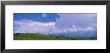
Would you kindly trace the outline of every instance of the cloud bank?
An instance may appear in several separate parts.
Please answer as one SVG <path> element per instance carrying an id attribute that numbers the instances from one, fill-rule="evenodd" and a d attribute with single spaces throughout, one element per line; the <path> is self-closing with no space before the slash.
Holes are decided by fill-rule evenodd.
<path id="1" fill-rule="evenodd" d="M 75 32 L 82 32 L 93 31 L 96 29 L 92 27 L 92 25 L 84 28 L 82 27 L 77 27 L 74 25 L 73 24 L 71 28 L 67 28 L 59 29 L 59 28 L 55 26 L 55 22 L 44 23 L 32 21 L 33 20 L 17 20 L 19 21 L 14 21 L 14 32 L 17 33 L 35 33 L 48 34 L 58 33 L 62 33 Z M 94 23 L 93 25 L 95 25 Z"/>

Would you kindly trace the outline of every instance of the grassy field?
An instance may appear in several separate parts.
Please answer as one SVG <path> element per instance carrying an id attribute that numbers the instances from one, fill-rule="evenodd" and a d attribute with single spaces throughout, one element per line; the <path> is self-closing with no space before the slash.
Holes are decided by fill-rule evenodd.
<path id="1" fill-rule="evenodd" d="M 26 34 L 22 33 L 15 33 L 14 36 L 14 40 L 96 40 L 96 37 L 91 38 L 79 37 L 71 37 L 59 36 L 50 36 L 41 34 L 33 33 L 24 33 Z"/>

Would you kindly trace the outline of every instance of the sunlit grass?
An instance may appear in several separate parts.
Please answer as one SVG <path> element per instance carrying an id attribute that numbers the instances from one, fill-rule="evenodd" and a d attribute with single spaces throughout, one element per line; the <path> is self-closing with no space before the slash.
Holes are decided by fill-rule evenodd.
<path id="1" fill-rule="evenodd" d="M 96 40 L 96 37 L 91 37 L 93 38 L 87 37 L 89 38 L 85 37 L 72 37 L 68 36 L 70 37 L 64 36 L 50 36 L 42 34 L 34 33 L 15 33 L 14 36 L 14 40 Z"/>

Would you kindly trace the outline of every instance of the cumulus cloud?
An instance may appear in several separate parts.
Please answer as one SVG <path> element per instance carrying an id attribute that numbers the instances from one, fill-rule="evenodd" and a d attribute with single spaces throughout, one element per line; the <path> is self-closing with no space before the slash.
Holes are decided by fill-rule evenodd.
<path id="1" fill-rule="evenodd" d="M 60 18 L 56 20 L 56 26 L 60 28 L 62 28 L 62 26 L 66 28 L 71 27 L 72 27 L 72 25 L 83 27 L 88 27 L 89 25 L 93 25 L 93 23 L 97 23 L 97 18 L 95 13 L 89 13 L 91 14 L 87 13 L 70 13 L 64 14 L 66 13 L 62 13 L 58 15 L 60 15 Z"/>
<path id="2" fill-rule="evenodd" d="M 50 22 L 46 23 L 38 22 L 30 20 L 17 20 L 15 21 L 14 22 L 14 33 L 35 33 L 48 34 L 62 33 L 75 32 L 81 32 L 94 31 L 95 29 L 95 28 L 91 26 L 86 27 L 82 27 L 78 26 L 80 27 L 73 25 L 71 26 L 73 27 L 65 28 L 62 27 L 61 29 L 57 27 L 55 22 Z M 94 23 L 93 25 L 95 25 Z"/>
<path id="3" fill-rule="evenodd" d="M 44 33 L 44 34 L 48 32 L 49 29 L 55 25 L 55 23 L 53 22 L 45 23 L 37 22 L 30 20 L 17 20 L 19 21 L 14 21 L 14 27 L 15 25 L 14 30 L 15 28 L 14 32 L 17 33 Z"/>
<path id="4" fill-rule="evenodd" d="M 48 14 L 44 13 L 43 12 L 42 17 L 46 17 L 47 15 Z"/>

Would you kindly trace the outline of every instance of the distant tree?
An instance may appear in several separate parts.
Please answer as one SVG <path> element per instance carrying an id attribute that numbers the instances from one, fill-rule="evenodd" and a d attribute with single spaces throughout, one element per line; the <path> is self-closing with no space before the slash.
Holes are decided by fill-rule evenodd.
<path id="1" fill-rule="evenodd" d="M 15 33 L 15 35 L 20 35 L 20 33 Z"/>

